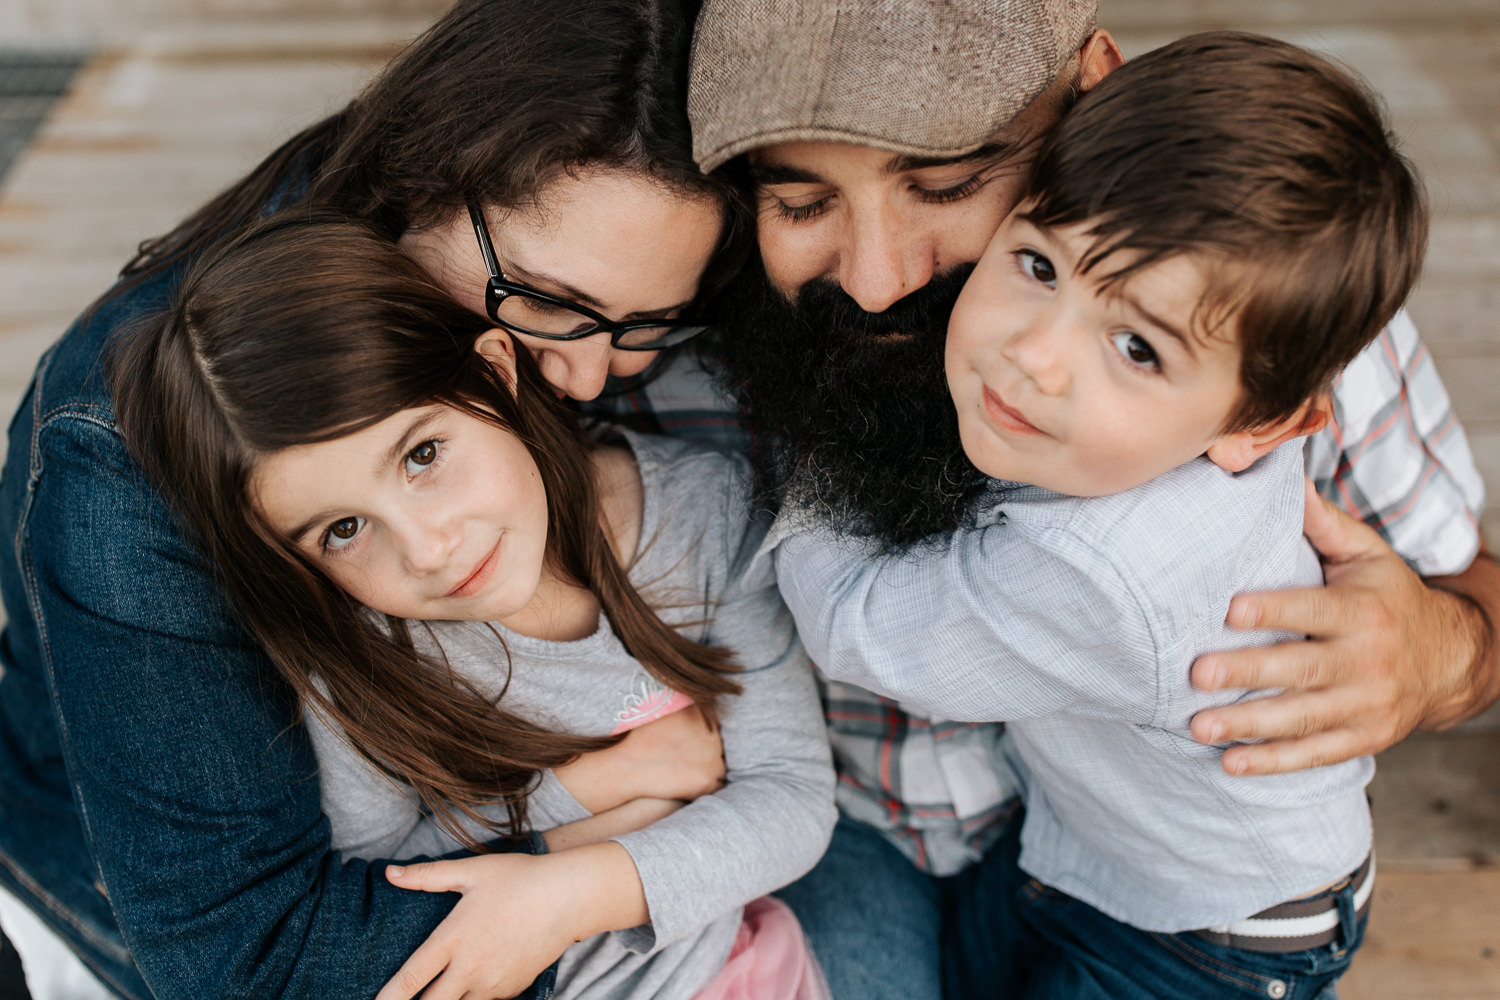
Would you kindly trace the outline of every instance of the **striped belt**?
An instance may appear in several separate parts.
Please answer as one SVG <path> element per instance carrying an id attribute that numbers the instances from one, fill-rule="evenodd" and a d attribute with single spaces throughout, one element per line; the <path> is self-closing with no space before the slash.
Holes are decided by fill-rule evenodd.
<path id="1" fill-rule="evenodd" d="M 1336 893 L 1351 885 L 1354 890 L 1353 900 L 1357 920 L 1367 913 L 1373 890 L 1375 867 L 1372 853 L 1356 871 L 1330 888 L 1312 896 L 1283 903 L 1231 924 L 1189 932 L 1214 944 L 1265 953 L 1281 953 L 1301 951 L 1334 943 L 1340 937 L 1340 916 Z"/>

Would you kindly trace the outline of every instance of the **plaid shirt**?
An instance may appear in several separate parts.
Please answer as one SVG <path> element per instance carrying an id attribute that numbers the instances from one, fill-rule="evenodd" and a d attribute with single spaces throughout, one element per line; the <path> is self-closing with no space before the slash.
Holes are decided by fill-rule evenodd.
<path id="1" fill-rule="evenodd" d="M 1463 571 L 1477 552 L 1484 485 L 1430 355 L 1405 311 L 1343 373 L 1335 386 L 1333 423 L 1305 444 L 1306 469 L 1320 493 L 1372 525 L 1419 574 L 1434 575 Z M 921 869 L 936 875 L 953 874 L 979 858 L 998 837 L 1015 807 L 1016 782 L 998 751 L 1002 724 L 968 724 L 932 719 L 849 684 L 825 681 L 821 690 L 839 777 L 837 796 L 841 811 L 878 829 Z M 729 449 L 745 448 L 748 438 L 732 404 L 716 391 L 710 375 L 690 351 L 677 351 L 650 382 L 590 405 L 589 412 L 641 430 L 691 438 Z"/>

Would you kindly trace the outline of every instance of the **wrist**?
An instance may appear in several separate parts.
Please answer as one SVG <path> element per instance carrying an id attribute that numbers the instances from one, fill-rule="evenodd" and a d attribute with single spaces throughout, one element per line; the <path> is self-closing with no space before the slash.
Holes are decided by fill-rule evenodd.
<path id="1" fill-rule="evenodd" d="M 559 908 L 560 912 L 568 913 L 574 922 L 568 930 L 575 941 L 601 933 L 627 929 L 648 922 L 649 916 L 643 885 L 633 859 L 625 848 L 617 842 L 607 841 L 570 849 L 547 857 L 557 871 L 559 895 L 569 903 Z"/>
<path id="2" fill-rule="evenodd" d="M 1500 697 L 1500 667 L 1497 663 L 1495 622 L 1482 602 L 1474 596 L 1458 588 L 1434 584 L 1435 589 L 1449 598 L 1453 613 L 1451 635 L 1456 646 L 1452 662 L 1461 667 L 1447 694 L 1436 699 L 1422 718 L 1419 728 L 1428 732 L 1447 729 L 1481 712 Z"/>

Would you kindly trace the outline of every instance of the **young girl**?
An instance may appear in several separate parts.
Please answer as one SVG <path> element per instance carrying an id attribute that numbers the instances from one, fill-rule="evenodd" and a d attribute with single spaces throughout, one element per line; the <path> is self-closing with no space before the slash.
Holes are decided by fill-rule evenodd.
<path id="1" fill-rule="evenodd" d="M 268 222 L 209 254 L 189 272 L 171 312 L 127 339 L 112 368 L 118 420 L 132 449 L 196 536 L 250 628 L 307 707 L 334 844 L 349 858 L 434 856 L 504 833 L 520 836 L 589 816 L 554 771 L 642 724 L 682 709 L 696 710 L 721 732 L 727 783 L 645 828 L 539 856 L 482 855 L 421 876 L 392 869 L 397 884 L 467 895 L 381 995 L 411 996 L 436 977 L 424 996 L 513 995 L 558 957 L 557 992 L 566 997 L 816 996 L 820 982 L 789 912 L 770 902 L 741 907 L 807 871 L 826 845 L 835 817 L 830 763 L 812 677 L 764 560 L 755 560 L 764 527 L 745 523 L 740 464 L 683 444 L 602 429 L 586 434 L 507 334 L 451 300 L 401 251 L 354 222 L 307 216 Z"/>

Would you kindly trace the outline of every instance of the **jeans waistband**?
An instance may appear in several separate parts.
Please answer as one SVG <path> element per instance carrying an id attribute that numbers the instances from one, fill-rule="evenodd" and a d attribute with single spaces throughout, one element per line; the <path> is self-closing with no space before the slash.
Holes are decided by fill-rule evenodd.
<path id="1" fill-rule="evenodd" d="M 1223 926 L 1197 930 L 1190 933 L 1213 944 L 1266 953 L 1295 952 L 1332 944 L 1342 936 L 1339 893 L 1351 889 L 1355 920 L 1363 918 L 1367 912 L 1373 891 L 1375 869 L 1373 852 L 1354 872 L 1333 886 L 1312 896 L 1279 904 L 1245 919 Z"/>

